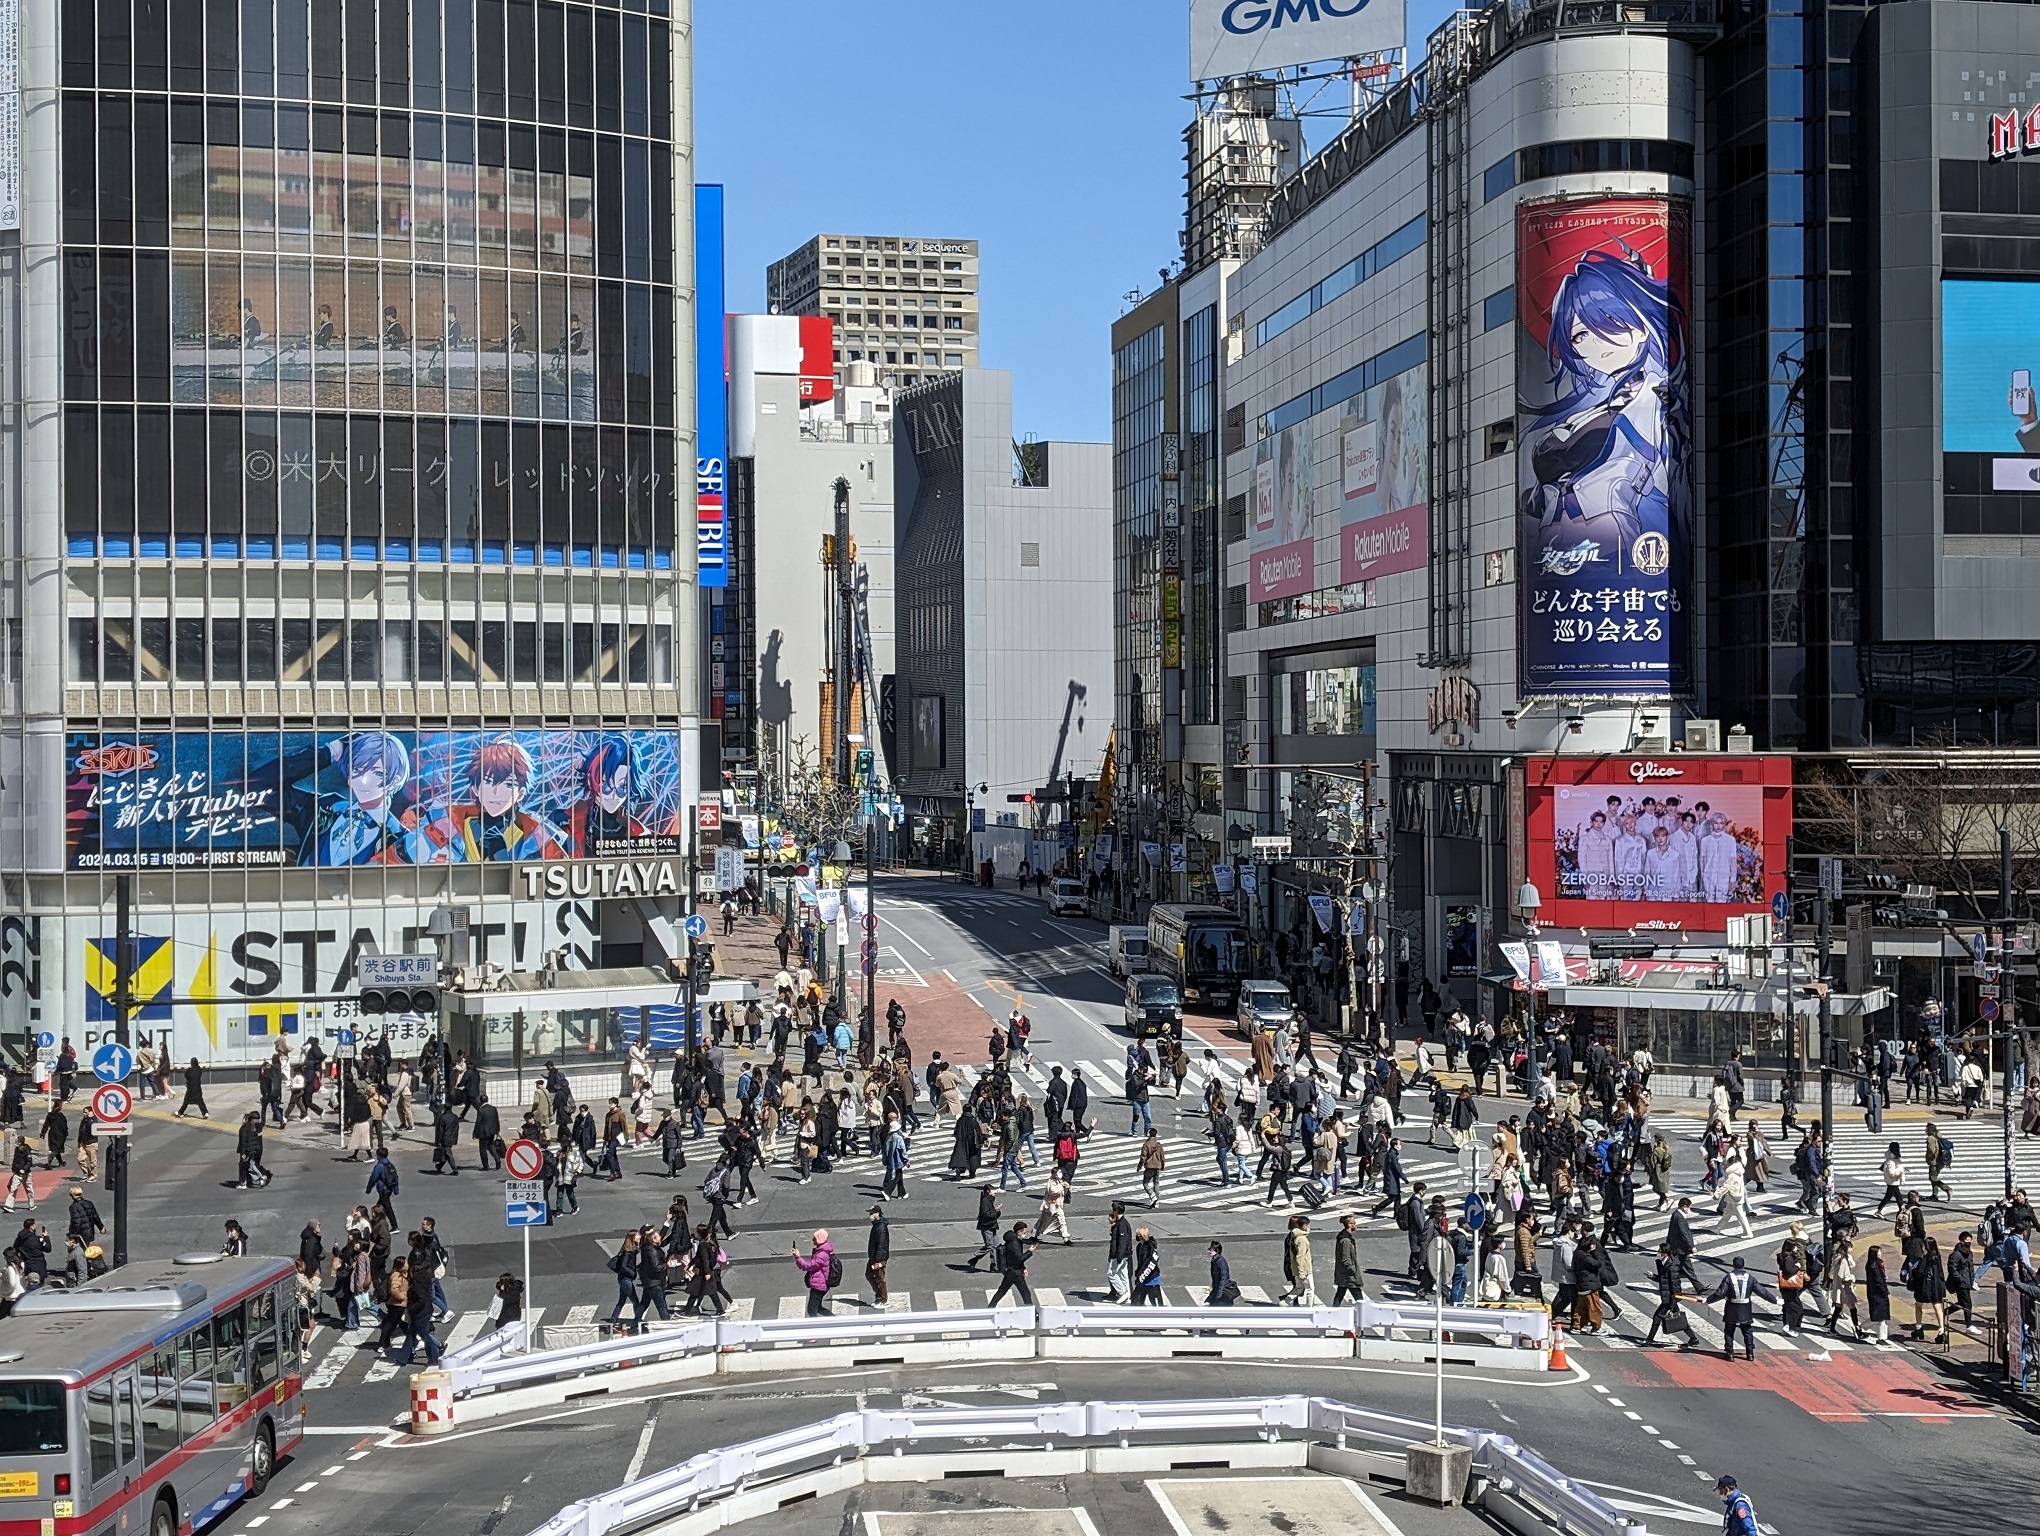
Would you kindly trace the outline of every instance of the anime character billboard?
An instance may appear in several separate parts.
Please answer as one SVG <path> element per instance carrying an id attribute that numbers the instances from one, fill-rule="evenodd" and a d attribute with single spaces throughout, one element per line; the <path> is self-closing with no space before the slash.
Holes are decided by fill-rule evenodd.
<path id="1" fill-rule="evenodd" d="M 1692 505 L 1689 321 L 1690 209 L 1684 202 L 1661 198 L 1608 198 L 1527 204 L 1518 209 L 1518 426 L 1520 695 L 1677 695 L 1690 689 Z"/>
<path id="2" fill-rule="evenodd" d="M 670 732 L 496 731 L 395 732 L 369 729 L 342 733 L 73 735 L 68 752 L 68 840 L 70 868 L 338 867 L 459 862 L 511 862 L 677 853 L 683 824 L 678 739 Z"/>

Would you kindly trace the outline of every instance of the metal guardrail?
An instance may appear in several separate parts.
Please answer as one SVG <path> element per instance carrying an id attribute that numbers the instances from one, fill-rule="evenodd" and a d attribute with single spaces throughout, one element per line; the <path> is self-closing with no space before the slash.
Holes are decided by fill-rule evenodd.
<path id="1" fill-rule="evenodd" d="M 668 1469 L 567 1506 L 530 1536 L 615 1536 L 686 1514 L 780 1476 L 837 1464 L 848 1454 L 927 1452 L 944 1446 L 1023 1445 L 1027 1450 L 1054 1449 L 1058 1441 L 1105 1442 L 1125 1447 L 1136 1437 L 1245 1434 L 1271 1438 L 1288 1429 L 1344 1450 L 1354 1441 L 1399 1450 L 1433 1436 L 1433 1424 L 1325 1398 L 1284 1396 L 1259 1398 L 1072 1402 L 1006 1406 L 849 1411 L 819 1422 L 699 1455 Z M 1644 1526 L 1507 1437 L 1478 1429 L 1449 1426 L 1445 1438 L 1470 1448 L 1476 1473 L 1502 1494 L 1531 1504 L 1563 1531 L 1583 1536 L 1649 1536 Z"/>
<path id="2" fill-rule="evenodd" d="M 528 1319 L 521 1318 L 497 1327 L 455 1350 L 445 1352 L 441 1359 L 441 1368 L 451 1373 L 463 1367 L 477 1366 L 505 1355 L 522 1355 L 531 1345 L 530 1326 Z"/>
<path id="3" fill-rule="evenodd" d="M 455 1399 L 693 1355 L 745 1350 L 837 1348 L 1031 1334 L 1039 1341 L 1053 1338 L 1151 1336 L 1355 1339 L 1360 1346 L 1375 1336 L 1403 1334 L 1428 1342 L 1438 1323 L 1436 1308 L 1363 1300 L 1354 1306 L 1304 1308 L 1249 1306 L 1214 1307 L 1030 1306 L 739 1321 L 709 1319 L 555 1349 L 519 1354 L 502 1345 L 477 1353 L 495 1334 L 441 1360 Z M 1542 1349 L 1550 1340 L 1549 1315 L 1532 1309 L 1447 1307 L 1442 1322 L 1447 1335 L 1496 1338 L 1507 1348 Z"/>
<path id="4" fill-rule="evenodd" d="M 703 1353 L 790 1348 L 849 1348 L 907 1342 L 1035 1333 L 1038 1339 L 1142 1335 L 1356 1338 L 1405 1334 L 1428 1342 L 1438 1323 L 1437 1309 L 1362 1299 L 1355 1307 L 1232 1307 L 1023 1306 L 930 1312 L 871 1313 L 856 1316 L 735 1321 L 720 1319 L 655 1327 L 649 1332 L 523 1354 L 499 1344 L 483 1352 L 493 1334 L 442 1360 L 456 1398 Z M 1542 1349 L 1550 1342 L 1551 1322 L 1543 1311 L 1530 1309 L 1447 1307 L 1442 1320 L 1447 1335 L 1493 1337 L 1510 1348 Z"/>

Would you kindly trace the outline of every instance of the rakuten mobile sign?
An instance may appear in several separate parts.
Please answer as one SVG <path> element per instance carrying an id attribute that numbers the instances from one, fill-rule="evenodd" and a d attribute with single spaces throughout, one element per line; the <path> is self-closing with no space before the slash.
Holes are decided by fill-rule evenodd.
<path id="1" fill-rule="evenodd" d="M 1405 20 L 1403 0 L 1191 0 L 1191 76 L 1197 80 L 1219 79 L 1277 69 L 1287 66 L 1401 49 L 1404 44 Z"/>

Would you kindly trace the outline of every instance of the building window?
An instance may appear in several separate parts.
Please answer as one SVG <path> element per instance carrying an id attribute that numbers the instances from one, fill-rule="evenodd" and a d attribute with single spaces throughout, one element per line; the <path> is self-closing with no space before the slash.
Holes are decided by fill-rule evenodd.
<path id="1" fill-rule="evenodd" d="M 1483 178 L 1483 202 L 1491 201 L 1511 189 L 1515 183 L 1515 156 L 1508 156 L 1486 169 Z"/>
<path id="2" fill-rule="evenodd" d="M 944 263 L 944 269 L 948 271 L 962 271 L 962 263 L 958 261 L 948 261 Z"/>
<path id="3" fill-rule="evenodd" d="M 957 353 L 949 353 L 944 356 L 945 365 L 951 367 L 962 367 L 964 362 L 963 354 Z"/>
<path id="4" fill-rule="evenodd" d="M 1488 296 L 1483 302 L 1483 331 L 1490 331 L 1509 323 L 1515 318 L 1513 286 L 1502 289 Z"/>

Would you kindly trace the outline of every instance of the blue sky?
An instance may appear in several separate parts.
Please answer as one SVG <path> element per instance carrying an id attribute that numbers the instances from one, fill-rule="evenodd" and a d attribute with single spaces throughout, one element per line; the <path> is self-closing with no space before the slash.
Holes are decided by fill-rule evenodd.
<path id="1" fill-rule="evenodd" d="M 1109 439 L 1109 328 L 1129 290 L 1154 288 L 1159 268 L 1177 257 L 1182 205 L 1182 128 L 1189 117 L 1185 0 L 892 0 L 856 7 L 827 0 L 696 0 L 697 176 L 727 185 L 729 309 L 762 311 L 765 266 L 824 228 L 980 240 L 983 280 L 982 364 L 1015 372 L 1015 432 L 1052 438 Z M 1436 0 L 1416 0 L 1409 30 L 1419 38 L 1447 12 Z M 1331 132 L 1321 121 L 1312 125 L 1313 147 Z"/>

